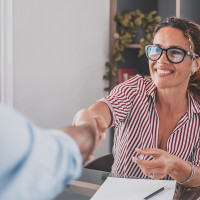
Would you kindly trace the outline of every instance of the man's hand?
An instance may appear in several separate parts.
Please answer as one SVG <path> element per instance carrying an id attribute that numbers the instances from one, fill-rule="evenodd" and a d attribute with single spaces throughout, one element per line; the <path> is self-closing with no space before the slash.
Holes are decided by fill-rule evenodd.
<path id="1" fill-rule="evenodd" d="M 98 124 L 99 123 L 100 123 L 102 127 L 102 122 L 101 118 L 97 116 L 98 117 L 93 117 L 93 116 L 89 110 L 83 109 L 82 108 L 75 116 L 73 122 L 73 126 L 74 126 L 78 127 L 83 125 L 90 126 L 95 132 L 95 136 L 94 147 L 89 156 L 88 159 L 89 160 L 93 159 L 93 155 L 97 148 L 100 146 L 101 142 L 102 139 L 106 137 L 105 136 L 104 134 L 100 134 L 100 131 L 103 131 L 99 129 Z"/>
<path id="2" fill-rule="evenodd" d="M 73 126 L 66 127 L 62 129 L 65 132 L 69 135 L 75 140 L 79 147 L 80 151 L 82 155 L 83 160 L 83 164 L 87 161 L 91 159 L 91 155 L 93 155 L 94 151 L 95 151 L 99 144 L 99 140 L 97 124 L 95 119 L 94 119 L 89 111 L 83 109 L 76 114 L 73 124 Z"/>
<path id="3" fill-rule="evenodd" d="M 112 119 L 110 110 L 108 106 L 104 103 L 100 102 L 98 102 L 94 104 L 87 110 L 85 109 L 80 110 L 75 116 L 73 122 L 73 126 L 75 126 L 77 127 L 84 124 L 89 125 L 94 128 L 96 135 L 95 146 L 90 156 L 89 157 L 90 160 L 91 158 L 92 160 L 94 151 L 100 146 L 102 139 L 105 139 L 105 133 L 110 124 Z"/>

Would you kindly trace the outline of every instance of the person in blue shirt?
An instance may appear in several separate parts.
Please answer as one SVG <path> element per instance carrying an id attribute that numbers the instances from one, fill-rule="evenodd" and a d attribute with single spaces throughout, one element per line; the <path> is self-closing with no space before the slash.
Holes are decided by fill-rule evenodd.
<path id="1" fill-rule="evenodd" d="M 66 186 L 71 181 L 79 177 L 81 173 L 82 164 L 86 162 L 93 153 L 99 142 L 97 131 L 96 121 L 91 117 L 89 112 L 86 110 L 78 116 L 80 123 L 75 126 L 69 126 L 60 130 L 49 130 L 40 128 L 28 119 L 13 109 L 0 105 L 0 200 L 11 200 L 15 199 L 20 200 L 42 200 L 55 198 Z"/>

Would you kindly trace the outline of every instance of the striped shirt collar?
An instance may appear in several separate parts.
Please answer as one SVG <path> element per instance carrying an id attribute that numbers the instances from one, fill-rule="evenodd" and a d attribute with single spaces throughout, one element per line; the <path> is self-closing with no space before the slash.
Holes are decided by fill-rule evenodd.
<path id="1" fill-rule="evenodd" d="M 193 114 L 198 113 L 200 113 L 200 105 L 199 104 L 193 97 L 189 92 L 188 95 L 188 114 L 190 119 L 193 115 Z"/>
<path id="2" fill-rule="evenodd" d="M 188 95 L 188 117 L 190 118 L 196 113 L 200 113 L 200 106 L 199 104 L 193 97 L 189 92 Z M 154 83 L 150 77 L 150 79 L 146 79 L 145 81 L 146 87 L 147 96 L 151 96 L 155 104 L 156 87 Z"/>

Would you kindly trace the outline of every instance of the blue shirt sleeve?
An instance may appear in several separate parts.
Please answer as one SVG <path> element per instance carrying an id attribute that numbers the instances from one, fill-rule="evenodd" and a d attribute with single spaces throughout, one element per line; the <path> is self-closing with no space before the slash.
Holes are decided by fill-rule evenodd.
<path id="1" fill-rule="evenodd" d="M 69 136 L 63 132 L 58 130 L 48 130 L 39 128 L 30 121 L 12 109 L 6 107 L 0 106 L 0 199 L 41 200 L 52 199 L 59 194 L 70 181 L 79 177 L 81 172 L 82 164 L 82 158 L 78 147 L 75 141 Z"/>

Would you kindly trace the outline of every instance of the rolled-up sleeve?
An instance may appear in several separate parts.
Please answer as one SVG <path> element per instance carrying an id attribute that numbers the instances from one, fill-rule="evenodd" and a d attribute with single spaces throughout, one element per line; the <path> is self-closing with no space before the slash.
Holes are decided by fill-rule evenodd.
<path id="1" fill-rule="evenodd" d="M 116 86 L 111 92 L 109 95 L 104 98 L 100 99 L 99 101 L 106 103 L 110 109 L 112 114 L 112 118 L 113 120 L 111 126 L 116 126 L 126 118 L 131 109 L 132 104 L 138 91 L 138 82 L 139 78 L 137 75 L 136 77 L 125 82 Z"/>
<path id="2" fill-rule="evenodd" d="M 48 130 L 39 128 L 26 118 L 9 108 L 5 108 L 1 106 L 0 109 L 0 199 L 12 199 L 29 200 L 52 199 L 60 193 L 68 183 L 74 179 L 78 178 L 81 172 L 82 164 L 82 158 L 78 147 L 75 141 L 69 136 L 63 132 L 58 130 Z"/>

